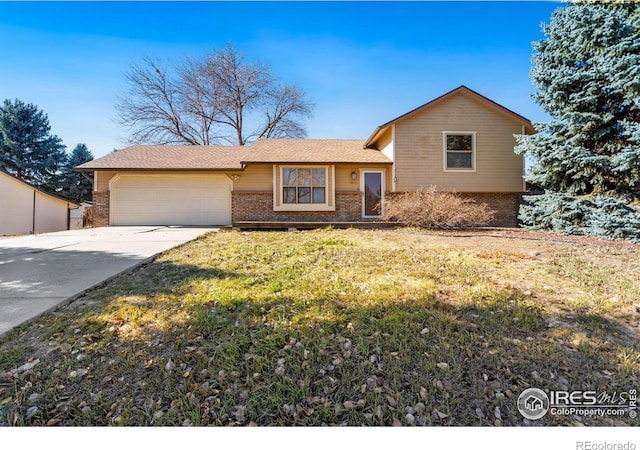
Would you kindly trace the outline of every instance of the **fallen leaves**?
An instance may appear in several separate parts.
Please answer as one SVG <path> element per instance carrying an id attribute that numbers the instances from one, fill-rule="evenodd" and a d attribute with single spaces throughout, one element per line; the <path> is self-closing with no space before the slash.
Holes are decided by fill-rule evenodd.
<path id="1" fill-rule="evenodd" d="M 430 238 L 395 233 L 338 232 L 280 233 L 229 233 L 189 244 L 87 296 L 97 306 L 87 314 L 70 306 L 37 330 L 27 328 L 20 339 L 3 341 L 0 359 L 0 424 L 59 425 L 262 425 L 368 425 L 372 426 L 485 425 L 525 425 L 515 406 L 518 395 L 528 386 L 552 389 L 631 385 L 637 372 L 637 350 L 621 345 L 622 338 L 606 343 L 616 320 L 560 316 L 540 300 L 557 302 L 556 293 L 562 284 L 545 273 L 545 281 L 518 282 L 519 272 L 528 259 L 513 260 L 514 269 L 501 265 L 499 273 L 486 267 L 497 260 L 486 250 L 482 258 L 468 257 L 471 250 L 451 240 L 442 248 Z M 611 283 L 606 294 L 628 313 L 632 303 Z M 549 424 L 573 424 L 574 418 L 552 419 Z M 315 242 L 334 240 L 338 233 L 344 241 L 339 245 Z M 576 301 L 566 304 L 570 311 L 581 297 L 573 292 Z M 562 282 L 572 289 L 572 282 L 565 273 Z M 185 247 L 190 251 L 187 260 L 180 256 Z M 545 248 L 543 256 L 553 258 L 553 252 Z M 559 326 L 541 326 L 556 319 Z M 538 261 L 529 269 L 543 270 Z M 601 324 L 609 327 L 604 338 Z M 160 316 L 159 324 L 148 320 Z M 593 301 L 599 296 L 595 285 Z M 552 284 L 553 291 L 541 287 Z"/>
<path id="2" fill-rule="evenodd" d="M 89 372 L 89 370 L 85 368 L 80 368 L 75 370 L 71 370 L 68 374 L 68 378 L 71 380 L 76 379 L 80 379 L 86 376 Z"/>
<path id="3" fill-rule="evenodd" d="M 243 424 L 245 421 L 246 406 L 242 405 L 238 405 L 236 406 L 235 406 L 232 413 L 235 419 L 238 423 Z"/>
<path id="4" fill-rule="evenodd" d="M 275 367 L 274 373 L 279 376 L 283 376 L 285 373 L 285 360 L 284 358 L 280 358 L 279 360 L 278 358 L 276 369 Z"/>
<path id="5" fill-rule="evenodd" d="M 390 395 L 385 395 L 385 397 L 390 406 L 395 407 L 397 404 L 396 400 Z"/>
<path id="6" fill-rule="evenodd" d="M 10 371 L 14 374 L 20 374 L 24 372 L 32 370 L 34 367 L 40 363 L 40 359 L 35 359 L 34 361 L 28 362 L 15 369 L 14 371 Z"/>
<path id="7" fill-rule="evenodd" d="M 39 410 L 40 409 L 36 406 L 32 406 L 27 409 L 25 413 L 25 421 L 29 421 Z"/>
<path id="8" fill-rule="evenodd" d="M 346 410 L 351 411 L 356 409 L 360 409 L 364 407 L 366 403 L 366 400 L 362 399 L 360 399 L 356 402 L 350 401 L 351 400 L 343 402 L 343 406 L 344 406 Z"/>

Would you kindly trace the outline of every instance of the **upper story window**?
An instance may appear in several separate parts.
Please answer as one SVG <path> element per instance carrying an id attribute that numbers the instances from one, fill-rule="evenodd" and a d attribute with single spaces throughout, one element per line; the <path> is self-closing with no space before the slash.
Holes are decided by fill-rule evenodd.
<path id="1" fill-rule="evenodd" d="M 443 132 L 444 142 L 444 171 L 475 171 L 475 132 Z"/>
<path id="2" fill-rule="evenodd" d="M 326 197 L 327 179 L 326 168 L 298 168 L 284 167 L 282 170 L 282 200 L 284 204 L 327 204 Z"/>

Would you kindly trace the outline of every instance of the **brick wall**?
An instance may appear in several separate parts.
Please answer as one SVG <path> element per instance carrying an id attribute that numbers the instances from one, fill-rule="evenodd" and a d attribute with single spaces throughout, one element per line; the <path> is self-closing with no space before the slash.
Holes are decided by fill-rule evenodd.
<path id="1" fill-rule="evenodd" d="M 109 226 L 110 206 L 110 191 L 93 191 L 93 226 L 96 227 Z"/>
<path id="2" fill-rule="evenodd" d="M 346 222 L 367 221 L 362 218 L 362 198 L 360 192 L 336 192 L 336 211 L 273 211 L 273 192 L 232 192 L 232 221 L 277 221 Z M 517 193 L 466 193 L 461 195 L 471 198 L 481 203 L 487 203 L 490 208 L 496 211 L 495 220 L 489 226 L 517 227 L 517 216 L 521 195 Z M 109 226 L 109 215 L 110 195 L 109 191 L 93 191 L 93 227 Z M 386 193 L 387 198 L 392 197 L 393 193 Z"/>
<path id="3" fill-rule="evenodd" d="M 273 211 L 273 192 L 232 192 L 232 221 L 266 221 L 270 222 L 283 221 L 299 222 L 303 221 L 316 222 L 345 222 L 362 221 L 361 192 L 336 192 L 336 211 Z"/>
<path id="4" fill-rule="evenodd" d="M 517 219 L 518 211 L 521 199 L 521 194 L 517 193 L 463 193 L 462 196 L 473 199 L 479 203 L 485 203 L 496 212 L 494 219 L 488 226 L 513 227 L 517 227 L 518 222 Z"/>

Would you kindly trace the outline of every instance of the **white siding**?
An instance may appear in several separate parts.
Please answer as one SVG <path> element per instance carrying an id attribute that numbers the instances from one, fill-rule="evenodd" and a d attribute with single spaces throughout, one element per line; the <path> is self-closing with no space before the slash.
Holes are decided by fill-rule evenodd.
<path id="1" fill-rule="evenodd" d="M 0 172 L 0 235 L 18 235 L 22 234 L 52 232 L 66 230 L 68 225 L 68 204 L 64 200 L 58 199 L 43 193 L 26 184 L 21 182 L 6 174 Z M 34 213 L 35 215 L 35 231 L 34 228 Z"/>

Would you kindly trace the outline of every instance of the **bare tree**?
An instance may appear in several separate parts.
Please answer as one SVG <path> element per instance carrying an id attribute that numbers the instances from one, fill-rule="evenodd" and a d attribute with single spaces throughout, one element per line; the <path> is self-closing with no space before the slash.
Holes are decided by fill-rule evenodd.
<path id="1" fill-rule="evenodd" d="M 307 134 L 300 120 L 311 115 L 313 105 L 297 87 L 281 82 L 272 75 L 268 64 L 248 62 L 232 45 L 209 54 L 204 61 L 185 60 L 169 69 L 159 62 L 149 58 L 144 59 L 141 64 L 133 65 L 125 77 L 129 90 L 117 100 L 116 107 L 120 114 L 120 122 L 130 130 L 130 143 L 157 143 L 161 144 L 178 143 L 196 145 L 228 144 L 245 145 L 259 138 L 275 137 L 294 138 L 303 137 Z"/>

